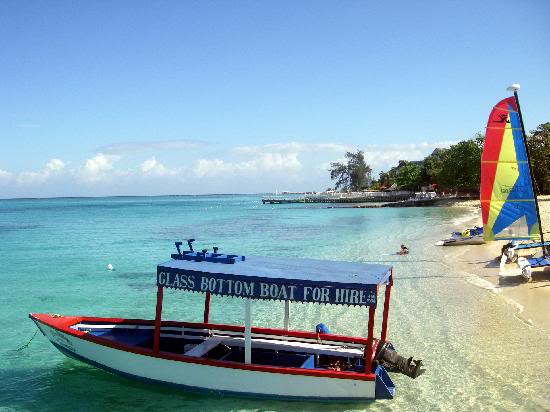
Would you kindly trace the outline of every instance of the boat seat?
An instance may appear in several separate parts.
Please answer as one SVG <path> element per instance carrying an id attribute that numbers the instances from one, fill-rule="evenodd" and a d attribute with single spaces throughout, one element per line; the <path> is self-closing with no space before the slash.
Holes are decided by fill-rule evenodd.
<path id="1" fill-rule="evenodd" d="M 352 348 L 344 346 L 340 346 L 320 343 L 313 343 L 270 339 L 252 338 L 252 347 L 260 349 L 283 350 L 294 352 L 302 352 L 314 354 L 351 357 L 364 357 L 364 349 L 360 348 Z M 244 347 L 244 337 L 224 337 L 224 343 L 230 346 L 237 346 Z"/>
<path id="2" fill-rule="evenodd" d="M 184 353 L 185 356 L 197 357 L 201 357 L 203 356 L 215 347 L 224 341 L 226 339 L 223 337 L 214 336 L 216 337 L 210 337 L 206 339 L 201 343 L 195 346 L 191 349 Z"/>

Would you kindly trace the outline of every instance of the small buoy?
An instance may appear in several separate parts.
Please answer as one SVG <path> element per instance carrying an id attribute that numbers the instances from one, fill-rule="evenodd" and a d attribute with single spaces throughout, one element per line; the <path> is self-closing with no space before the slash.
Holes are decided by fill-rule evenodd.
<path id="1" fill-rule="evenodd" d="M 107 268 L 109 271 L 113 271 L 114 269 L 113 265 L 109 263 L 107 266 Z"/>

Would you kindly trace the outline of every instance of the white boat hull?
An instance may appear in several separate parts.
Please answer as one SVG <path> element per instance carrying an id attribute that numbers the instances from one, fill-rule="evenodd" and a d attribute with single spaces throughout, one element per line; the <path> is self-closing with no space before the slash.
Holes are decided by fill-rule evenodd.
<path id="1" fill-rule="evenodd" d="M 215 366 L 179 361 L 125 351 L 86 340 L 55 328 L 36 320 L 35 322 L 45 336 L 63 353 L 68 356 L 101 368 L 115 374 L 138 380 L 171 386 L 189 390 L 215 392 L 245 396 L 283 398 L 329 400 L 354 400 L 375 399 L 376 380 L 341 379 L 330 377 L 311 376 L 296 374 L 267 372 Z"/>
<path id="2" fill-rule="evenodd" d="M 435 244 L 441 246 L 448 246 L 471 245 L 477 245 L 484 244 L 485 242 L 482 234 L 477 236 L 467 237 L 453 237 L 445 239 Z"/>

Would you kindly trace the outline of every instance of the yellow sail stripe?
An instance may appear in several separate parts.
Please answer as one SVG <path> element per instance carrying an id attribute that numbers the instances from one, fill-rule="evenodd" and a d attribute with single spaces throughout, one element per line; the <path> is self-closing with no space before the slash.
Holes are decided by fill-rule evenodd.
<path id="1" fill-rule="evenodd" d="M 506 188 L 512 188 L 519 177 L 519 171 L 517 167 L 517 160 L 512 132 L 511 128 L 504 128 L 501 147 L 495 173 L 495 178 L 491 198 L 487 223 L 488 230 L 483 232 L 485 240 L 494 240 L 495 235 L 493 232 L 493 228 L 496 221 L 508 196 L 508 191 L 502 189 L 503 185 Z M 506 121 L 510 121 L 509 113 Z"/>
<path id="2" fill-rule="evenodd" d="M 515 199 L 497 200 L 488 200 L 484 199 L 486 200 L 480 200 L 481 203 L 498 202 L 502 203 L 506 203 L 511 202 L 509 203 L 520 202 L 534 202 L 537 200 L 533 199 Z"/>
<path id="3" fill-rule="evenodd" d="M 529 163 L 527 161 L 523 161 L 505 160 L 482 160 L 481 163 L 495 164 L 502 163 L 524 164 L 525 164 Z"/>

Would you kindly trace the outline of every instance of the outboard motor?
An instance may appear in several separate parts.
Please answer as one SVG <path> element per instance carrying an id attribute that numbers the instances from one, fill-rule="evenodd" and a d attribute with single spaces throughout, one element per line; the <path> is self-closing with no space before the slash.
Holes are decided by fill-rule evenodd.
<path id="1" fill-rule="evenodd" d="M 382 366 L 389 372 L 398 372 L 415 379 L 426 371 L 422 368 L 422 360 L 415 360 L 411 357 L 407 359 L 397 353 L 389 342 L 384 344 L 379 346 L 375 357 L 375 361 Z"/>

